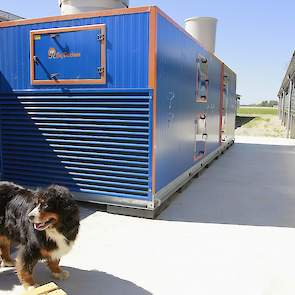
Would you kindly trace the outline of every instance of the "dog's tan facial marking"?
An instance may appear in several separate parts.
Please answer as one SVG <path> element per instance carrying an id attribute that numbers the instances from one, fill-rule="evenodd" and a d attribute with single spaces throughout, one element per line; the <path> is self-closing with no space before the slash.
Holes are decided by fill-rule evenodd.
<path id="1" fill-rule="evenodd" d="M 0 247 L 1 253 L 0 253 L 2 260 L 1 266 L 6 267 L 13 267 L 15 264 L 14 260 L 12 259 L 10 255 L 11 247 L 11 241 L 5 236 L 0 236 Z"/>
<path id="2" fill-rule="evenodd" d="M 49 222 L 47 221 L 51 221 L 52 226 L 53 225 L 57 223 L 58 223 L 58 215 L 54 213 L 48 212 L 40 212 L 40 215 L 39 220 L 44 223 Z"/>

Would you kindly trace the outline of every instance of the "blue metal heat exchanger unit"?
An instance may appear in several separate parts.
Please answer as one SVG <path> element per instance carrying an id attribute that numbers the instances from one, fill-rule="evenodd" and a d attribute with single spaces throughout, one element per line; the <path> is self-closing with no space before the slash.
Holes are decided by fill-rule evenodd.
<path id="1" fill-rule="evenodd" d="M 236 75 L 218 59 L 204 49 L 186 32 L 156 7 L 143 7 L 87 13 L 83 14 L 6 22 L 0 24 L 0 88 L 1 110 L 1 180 L 7 180 L 34 187 L 56 183 L 69 187 L 78 199 L 112 205 L 154 210 L 205 164 L 234 141 L 236 102 Z"/>

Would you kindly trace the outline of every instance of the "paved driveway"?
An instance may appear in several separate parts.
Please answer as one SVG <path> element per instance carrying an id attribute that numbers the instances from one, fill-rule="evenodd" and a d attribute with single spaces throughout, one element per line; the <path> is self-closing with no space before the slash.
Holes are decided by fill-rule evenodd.
<path id="1" fill-rule="evenodd" d="M 167 295 L 179 294 L 218 295 L 278 295 L 295 295 L 295 142 L 286 140 L 240 138 L 238 143 L 216 161 L 186 188 L 161 215 L 158 220 L 149 220 L 113 215 L 97 211 L 92 207 L 82 207 L 82 223 L 80 235 L 74 250 L 62 260 L 62 264 L 71 272 L 71 277 L 67 282 L 58 283 L 71 295 L 146 295 L 150 294 Z M 0 272 L 0 295 L 20 294 L 21 289 L 12 270 L 7 269 Z M 38 264 L 36 278 L 42 283 L 50 280 L 48 272 L 43 264 Z"/>

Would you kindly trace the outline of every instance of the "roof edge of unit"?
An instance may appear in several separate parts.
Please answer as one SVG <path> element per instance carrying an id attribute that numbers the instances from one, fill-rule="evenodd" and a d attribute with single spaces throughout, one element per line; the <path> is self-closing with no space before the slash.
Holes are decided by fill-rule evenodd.
<path id="1" fill-rule="evenodd" d="M 139 13 L 146 13 L 146 12 L 150 13 L 152 8 L 156 6 L 139 6 L 141 7 L 123 8 L 113 9 L 93 11 L 88 12 L 84 12 L 76 14 L 61 15 L 55 16 L 43 17 L 27 19 L 19 19 L 11 21 L 0 22 L 0 28 L 25 25 L 32 24 L 42 23 L 58 21 L 62 21 L 76 19 L 81 19 L 98 17 L 102 17 L 114 15 L 123 15 Z"/>
<path id="2" fill-rule="evenodd" d="M 0 20 L 2 19 L 4 21 L 9 21 L 14 20 L 23 19 L 23 18 L 19 16 L 12 13 L 1 10 L 0 11 Z"/>

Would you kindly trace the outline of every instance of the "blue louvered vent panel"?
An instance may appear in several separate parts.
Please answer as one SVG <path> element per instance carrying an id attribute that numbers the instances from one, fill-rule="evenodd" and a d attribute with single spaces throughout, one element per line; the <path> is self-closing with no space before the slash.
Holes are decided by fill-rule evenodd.
<path id="1" fill-rule="evenodd" d="M 110 95 L 106 94 L 97 96 L 92 95 L 62 96 L 29 96 L 7 97 L 1 99 L 2 103 L 2 135 L 3 179 L 13 181 L 30 186 L 44 186 L 54 183 L 67 186 L 73 191 L 106 196 L 145 199 L 149 199 L 149 157 L 150 135 L 150 109 L 151 99 L 149 95 Z"/>

